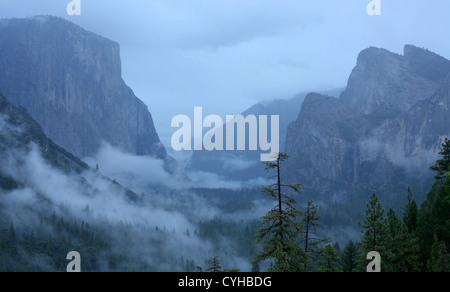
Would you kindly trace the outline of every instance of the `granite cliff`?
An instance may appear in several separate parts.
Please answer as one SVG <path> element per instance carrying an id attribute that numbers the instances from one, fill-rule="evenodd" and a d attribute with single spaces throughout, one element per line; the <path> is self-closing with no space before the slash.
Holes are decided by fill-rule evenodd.
<path id="1" fill-rule="evenodd" d="M 94 154 L 104 142 L 136 155 L 148 155 L 162 159 L 167 157 L 166 150 L 160 142 L 150 113 L 146 105 L 134 95 L 133 91 L 123 81 L 121 74 L 120 48 L 117 43 L 85 30 L 65 20 L 49 16 L 39 16 L 25 19 L 10 19 L 0 20 L 0 91 L 16 106 L 24 107 L 41 126 L 48 137 L 78 157 L 84 157 Z"/>
<path id="2" fill-rule="evenodd" d="M 386 50 L 372 47 L 362 51 L 358 56 L 357 63 L 350 76 L 346 90 L 341 94 L 341 101 L 363 113 L 368 114 L 375 114 L 387 116 L 394 116 L 402 112 L 408 111 L 414 104 L 431 96 L 445 79 L 450 71 L 450 61 L 432 52 L 409 45 L 404 47 L 404 55 L 397 55 Z"/>
<path id="3" fill-rule="evenodd" d="M 286 152 L 293 155 L 286 172 L 288 181 L 301 181 L 307 189 L 328 197 L 346 198 L 360 186 L 380 190 L 389 196 L 405 190 L 409 184 L 426 189 L 433 175 L 427 168 L 435 162 L 441 145 L 446 137 L 450 137 L 449 99 L 450 95 L 450 62 L 434 53 L 408 45 L 401 56 L 382 49 L 372 48 L 365 50 L 359 55 L 357 64 L 350 77 L 347 88 L 338 99 L 317 94 L 309 94 L 302 106 L 298 119 L 288 127 L 286 142 Z"/>

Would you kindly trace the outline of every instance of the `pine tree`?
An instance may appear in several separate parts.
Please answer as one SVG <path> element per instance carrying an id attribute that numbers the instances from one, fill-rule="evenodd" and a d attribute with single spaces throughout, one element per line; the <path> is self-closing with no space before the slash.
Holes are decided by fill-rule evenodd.
<path id="1" fill-rule="evenodd" d="M 420 259 L 422 266 L 426 267 L 430 256 L 431 248 L 433 244 L 433 237 L 435 234 L 435 226 L 433 222 L 431 214 L 432 202 L 437 192 L 437 185 L 435 184 L 432 188 L 427 195 L 427 199 L 423 202 L 420 208 L 418 218 L 418 226 L 416 232 L 419 238 L 420 254 Z"/>
<path id="2" fill-rule="evenodd" d="M 319 262 L 318 260 L 319 267 L 316 272 L 342 272 L 341 260 L 338 255 L 338 251 L 330 244 L 327 244 L 321 251 L 320 255 L 319 256 Z"/>
<path id="3" fill-rule="evenodd" d="M 386 272 L 395 272 L 397 267 L 396 264 L 399 260 L 399 254 L 398 249 L 401 244 L 400 240 L 400 236 L 402 231 L 402 221 L 398 217 L 396 213 L 393 209 L 389 209 L 387 213 L 388 236 L 386 237 L 386 241 L 384 242 L 385 246 L 384 246 L 386 251 L 390 251 L 388 253 L 384 253 L 383 258 L 383 270 Z"/>
<path id="4" fill-rule="evenodd" d="M 299 235 L 303 233 L 301 222 L 296 219 L 303 214 L 295 208 L 296 201 L 283 192 L 281 188 L 287 188 L 297 194 L 301 193 L 301 184 L 291 185 L 283 185 L 281 178 L 281 165 L 289 156 L 283 153 L 279 153 L 276 162 L 265 162 L 267 171 L 276 170 L 276 183 L 270 186 L 263 186 L 262 191 L 272 198 L 278 201 L 277 206 L 271 210 L 263 217 L 262 228 L 260 228 L 256 237 L 256 243 L 263 243 L 263 250 L 257 254 L 252 263 L 257 263 L 266 260 L 272 260 L 273 262 L 269 270 L 271 272 L 296 272 L 304 270 L 304 264 L 307 260 L 307 256 L 303 248 L 300 247 L 297 242 Z"/>
<path id="5" fill-rule="evenodd" d="M 222 272 L 222 268 L 223 269 L 219 260 L 217 256 L 210 261 L 210 266 L 205 270 L 208 272 Z"/>
<path id="6" fill-rule="evenodd" d="M 411 236 L 405 224 L 402 223 L 400 233 L 393 238 L 394 242 L 392 246 L 393 259 L 392 257 L 390 265 L 392 272 L 419 272 L 421 267 L 419 259 L 419 254 L 420 250 L 418 240 L 418 238 Z"/>
<path id="7" fill-rule="evenodd" d="M 417 234 L 420 240 L 421 257 L 421 262 L 424 267 L 426 267 L 430 258 L 431 250 L 433 244 L 433 240 L 435 233 L 438 237 L 438 240 L 444 242 L 445 246 L 450 246 L 450 173 L 445 174 L 446 179 L 442 181 L 436 181 L 427 195 L 427 199 L 422 204 L 419 212 Z"/>
<path id="8" fill-rule="evenodd" d="M 252 264 L 252 268 L 251 272 L 254 273 L 259 273 L 260 271 L 260 263 L 258 262 L 259 263 L 254 263 Z"/>
<path id="9" fill-rule="evenodd" d="M 338 253 L 339 256 L 341 252 L 341 248 L 339 242 L 335 242 L 333 246 L 336 250 Z"/>
<path id="10" fill-rule="evenodd" d="M 396 214 L 396 213 L 392 208 L 388 210 L 387 217 L 389 228 L 390 238 L 394 238 L 399 235 L 402 229 L 402 222 L 398 217 Z"/>
<path id="11" fill-rule="evenodd" d="M 441 152 L 438 153 L 443 156 L 442 159 L 438 160 L 437 161 L 435 165 L 430 167 L 430 169 L 438 173 L 435 177 L 437 180 L 441 180 L 445 179 L 445 173 L 450 171 L 450 140 L 446 139 L 445 137 L 445 141 L 442 145 Z"/>
<path id="12" fill-rule="evenodd" d="M 417 226 L 416 233 L 419 238 L 420 252 L 420 259 L 422 266 L 426 268 L 430 260 L 431 249 L 434 243 L 434 236 L 437 235 L 439 241 L 443 240 L 446 246 L 450 246 L 450 218 L 450 168 L 450 141 L 446 138 L 439 154 L 444 157 L 437 161 L 435 165 L 429 168 L 438 173 L 435 178 L 437 179 L 428 193 L 426 199 L 421 206 L 417 218 Z"/>
<path id="13" fill-rule="evenodd" d="M 440 182 L 439 185 L 436 196 L 434 198 L 431 208 L 431 223 L 435 226 L 434 231 L 438 236 L 440 240 L 443 240 L 446 246 L 450 246 L 450 173 L 446 173 L 446 180 Z"/>
<path id="14" fill-rule="evenodd" d="M 342 262 L 343 272 L 356 272 L 357 270 L 358 246 L 352 241 L 348 241 L 350 242 L 346 245 L 342 254 Z"/>
<path id="15" fill-rule="evenodd" d="M 366 217 L 363 226 L 363 238 L 358 259 L 360 271 L 366 271 L 367 262 L 366 257 L 369 252 L 374 251 L 379 252 L 382 258 L 390 258 L 390 253 L 388 245 L 389 229 L 387 220 L 384 216 L 384 210 L 374 190 L 366 207 Z"/>
<path id="16" fill-rule="evenodd" d="M 417 227 L 418 215 L 419 211 L 418 206 L 416 202 L 413 198 L 413 196 L 410 187 L 408 187 L 408 203 L 403 209 L 403 222 L 406 226 L 410 234 L 414 234 L 416 231 Z"/>
<path id="17" fill-rule="evenodd" d="M 308 261 L 305 262 L 304 267 L 306 271 L 308 268 L 308 263 L 312 260 L 310 255 L 315 248 L 325 241 L 325 240 L 314 237 L 316 228 L 318 225 L 317 221 L 321 218 L 318 214 L 318 209 L 312 200 L 307 202 L 306 210 L 303 217 L 303 226 L 304 234 L 303 232 L 304 242 L 304 248 L 305 252 L 308 256 Z"/>
<path id="18" fill-rule="evenodd" d="M 449 256 L 446 249 L 445 243 L 441 241 L 439 241 L 438 237 L 435 233 L 434 235 L 434 239 L 433 244 L 431 250 L 430 258 L 427 263 L 427 272 L 448 272 L 449 270 Z"/>

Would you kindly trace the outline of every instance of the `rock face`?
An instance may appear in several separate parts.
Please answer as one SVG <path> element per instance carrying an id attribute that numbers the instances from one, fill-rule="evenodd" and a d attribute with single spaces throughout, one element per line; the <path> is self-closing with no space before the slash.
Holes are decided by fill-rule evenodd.
<path id="1" fill-rule="evenodd" d="M 59 170 L 61 174 L 71 175 L 84 189 L 79 191 L 85 194 L 93 194 L 92 190 L 98 194 L 98 188 L 86 180 L 84 176 L 87 174 L 102 179 L 109 187 L 109 191 L 114 191 L 118 194 L 122 194 L 131 200 L 137 200 L 139 196 L 135 193 L 114 182 L 89 168 L 87 164 L 55 143 L 45 135 L 41 127 L 29 114 L 24 108 L 18 108 L 13 105 L 0 93 L 0 191 L 5 190 L 11 190 L 19 188 L 29 188 L 37 192 L 41 192 L 34 184 L 29 182 L 29 178 L 21 167 L 30 159 L 30 151 L 35 147 L 42 159 L 55 170 Z"/>
<path id="2" fill-rule="evenodd" d="M 373 132 L 371 136 L 361 142 L 361 161 L 370 160 L 381 156 L 386 158 L 397 166 L 410 169 L 423 169 L 428 167 L 435 160 L 440 147 L 444 139 L 450 137 L 450 114 L 449 110 L 450 88 L 450 74 L 442 85 L 431 97 L 416 104 L 407 112 L 394 119 L 388 120 Z M 375 143 L 379 147 L 371 147 L 367 145 Z"/>
<path id="3" fill-rule="evenodd" d="M 264 171 L 264 167 L 260 161 L 260 151 L 250 151 L 247 146 L 246 151 L 195 151 L 188 166 L 190 170 L 209 172 L 233 180 L 248 180 L 267 176 L 266 172 Z M 246 117 L 253 114 L 257 117 L 261 115 L 265 115 L 269 117 L 269 122 L 271 115 L 279 115 L 280 131 L 279 135 L 280 139 L 280 149 L 284 149 L 284 144 L 287 126 L 297 117 L 298 111 L 307 93 L 301 93 L 288 100 L 275 100 L 265 104 L 259 103 L 252 106 L 241 114 Z M 247 130 L 245 136 L 247 142 L 249 139 L 249 134 Z M 237 147 L 236 142 L 235 138 L 235 147 Z M 268 128 L 270 130 L 270 122 Z"/>
<path id="4" fill-rule="evenodd" d="M 85 163 L 56 144 L 47 137 L 38 123 L 32 119 L 26 110 L 18 108 L 13 105 L 0 93 L 0 161 L 8 161 L 14 152 L 20 153 L 29 151 L 32 144 L 37 145 L 44 159 L 55 167 L 65 171 L 79 173 L 90 169 Z M 0 167 L 0 176 L 2 176 L 3 167 L 3 163 Z"/>
<path id="5" fill-rule="evenodd" d="M 435 162 L 441 145 L 446 137 L 450 137 L 450 116 L 449 109 L 450 87 L 450 62 L 431 52 L 411 46 L 406 46 L 404 56 L 399 56 L 382 49 L 370 48 L 359 54 L 357 65 L 349 78 L 348 86 L 339 99 L 313 94 L 308 95 L 301 109 L 298 119 L 289 126 L 286 141 L 286 152 L 292 156 L 286 172 L 287 180 L 303 182 L 306 189 L 313 190 L 327 197 L 352 193 L 358 186 L 362 185 L 387 191 L 392 195 L 398 190 L 415 183 L 420 184 L 433 175 L 427 168 Z"/>
<path id="6" fill-rule="evenodd" d="M 215 152 L 200 151 L 194 152 L 189 166 L 194 170 L 210 172 L 229 179 L 236 180 L 250 180 L 260 177 L 264 178 L 268 175 L 260 161 L 260 151 L 247 151 L 227 151 Z M 279 126 L 280 150 L 284 152 L 287 131 L 290 123 L 296 120 L 299 115 L 298 111 L 305 99 L 308 93 L 304 92 L 296 95 L 289 99 L 279 99 L 253 105 L 242 113 L 243 116 L 254 115 L 257 117 L 261 115 L 265 115 L 269 117 L 275 115 L 279 115 Z M 339 96 L 343 89 L 336 89 L 324 92 L 323 94 L 329 94 L 335 96 Z M 246 142 L 249 138 L 248 132 L 246 132 Z"/>
<path id="7" fill-rule="evenodd" d="M 84 157 L 95 154 L 103 141 L 130 153 L 138 155 L 148 155 L 164 159 L 167 154 L 155 130 L 152 118 L 146 105 L 136 97 L 132 91 L 124 82 L 121 76 L 120 48 L 118 44 L 87 31 L 67 21 L 54 17 L 40 16 L 26 19 L 0 20 L 0 90 L 14 105 L 24 107 L 42 127 L 49 138 L 77 156 Z"/>
<path id="8" fill-rule="evenodd" d="M 341 96 L 341 101 L 365 114 L 372 114 L 395 115 L 399 113 L 408 111 L 413 105 L 419 101 L 430 97 L 439 87 L 450 71 L 450 61 L 431 52 L 408 45 L 405 47 L 403 56 L 392 53 L 383 49 L 373 48 L 369 48 L 361 52 L 358 57 L 357 64 L 352 72 L 348 82 L 347 88 Z"/>
<path id="9" fill-rule="evenodd" d="M 339 180 L 342 186 L 351 186 L 355 170 L 354 159 L 356 148 L 355 143 L 375 126 L 369 118 L 335 98 L 316 94 L 309 94 L 304 102 L 298 119 L 289 126 L 286 144 L 286 151 L 291 157 L 288 170 L 289 178 L 298 178 L 308 183 L 307 185 L 316 187 L 320 190 L 326 190 L 332 187 L 334 179 Z"/>

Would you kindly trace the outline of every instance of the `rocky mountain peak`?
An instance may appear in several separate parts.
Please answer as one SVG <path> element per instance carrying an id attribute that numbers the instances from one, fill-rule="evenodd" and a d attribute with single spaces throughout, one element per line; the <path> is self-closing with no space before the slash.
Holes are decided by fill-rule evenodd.
<path id="1" fill-rule="evenodd" d="M 402 56 L 391 52 L 385 49 L 381 48 L 374 47 L 370 47 L 360 52 L 357 59 L 357 67 L 362 67 L 367 70 L 371 68 L 382 68 L 388 66 L 391 62 L 398 63 L 402 61 Z"/>
<path id="2" fill-rule="evenodd" d="M 399 113 L 408 111 L 416 102 L 425 99 L 430 96 L 439 88 L 440 84 L 450 71 L 450 62 L 447 60 L 427 50 L 408 45 L 405 48 L 405 55 L 399 55 L 383 49 L 372 47 L 364 50 L 359 54 L 357 64 L 353 70 L 348 82 L 347 89 L 341 94 L 341 100 L 346 104 L 365 114 L 377 114 L 382 113 L 388 116 L 394 116 Z"/>
<path id="3" fill-rule="evenodd" d="M 16 107 L 12 104 L 0 93 L 0 159 L 3 161 L 8 161 L 7 157 L 11 158 L 11 155 L 15 152 L 22 154 L 30 150 L 33 144 L 39 148 L 44 159 L 52 165 L 67 172 L 73 171 L 80 172 L 87 170 L 89 167 L 78 158 L 69 153 L 49 139 L 44 133 L 40 125 L 32 119 L 25 109 Z M 4 169 L 1 168 L 5 165 L 0 165 L 0 177 Z"/>
<path id="4" fill-rule="evenodd" d="M 412 46 L 406 46 L 404 56 L 373 47 L 362 51 L 359 55 L 357 63 L 349 79 L 348 86 L 338 99 L 316 94 L 310 94 L 306 97 L 297 120 L 289 125 L 286 141 L 286 152 L 292 156 L 288 164 L 287 175 L 290 182 L 303 181 L 305 189 L 339 199 L 346 198 L 340 194 L 350 194 L 359 188 L 367 186 L 381 190 L 393 198 L 399 190 L 406 189 L 411 182 L 404 179 L 414 177 L 416 188 L 425 185 L 432 176 L 428 169 L 435 161 L 443 140 L 450 135 L 450 116 L 449 112 L 450 86 L 450 74 L 449 61 L 429 51 Z M 391 189 L 394 184 L 398 189 Z"/>
<path id="5" fill-rule="evenodd" d="M 419 48 L 411 45 L 406 45 L 404 48 L 404 56 L 407 60 L 409 68 L 415 73 L 425 78 L 438 82 L 443 82 L 449 73 L 450 71 L 450 61 L 441 56 L 426 49 Z"/>
<path id="6" fill-rule="evenodd" d="M 2 20 L 0 28 L 0 90 L 14 105 L 26 108 L 31 115 L 42 127 L 49 138 L 79 157 L 84 157 L 94 154 L 104 142 L 130 153 L 140 155 L 149 155 L 160 158 L 165 158 L 167 154 L 161 143 L 154 127 L 152 117 L 146 105 L 134 95 L 133 91 L 123 81 L 121 74 L 120 48 L 117 43 L 85 30 L 74 24 L 61 18 L 46 16 L 38 16 L 25 19 L 12 19 Z"/>

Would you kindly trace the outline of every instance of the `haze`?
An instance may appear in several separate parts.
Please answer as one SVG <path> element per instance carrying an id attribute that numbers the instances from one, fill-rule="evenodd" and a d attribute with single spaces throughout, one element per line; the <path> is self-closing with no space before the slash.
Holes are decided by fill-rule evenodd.
<path id="1" fill-rule="evenodd" d="M 121 46 L 123 77 L 139 98 L 147 104 L 153 116 L 160 137 L 166 146 L 170 146 L 170 137 L 174 130 L 170 126 L 172 117 L 178 114 L 192 115 L 194 106 L 202 106 L 206 114 L 239 114 L 255 102 L 289 97 L 299 92 L 344 87 L 360 51 L 370 46 L 382 47 L 401 54 L 404 44 L 410 44 L 427 48 L 450 59 L 450 41 L 448 37 L 450 2 L 445 0 L 427 1 L 400 1 L 382 0 L 382 16 L 368 16 L 365 9 L 370 0 L 327 1 L 273 0 L 167 0 L 163 1 L 147 0 L 121 1 L 95 0 L 82 0 L 82 16 L 68 16 L 65 9 L 70 0 L 0 0 L 0 18 L 25 17 L 36 15 L 53 15 L 65 18 L 91 31 L 118 42 Z"/>

